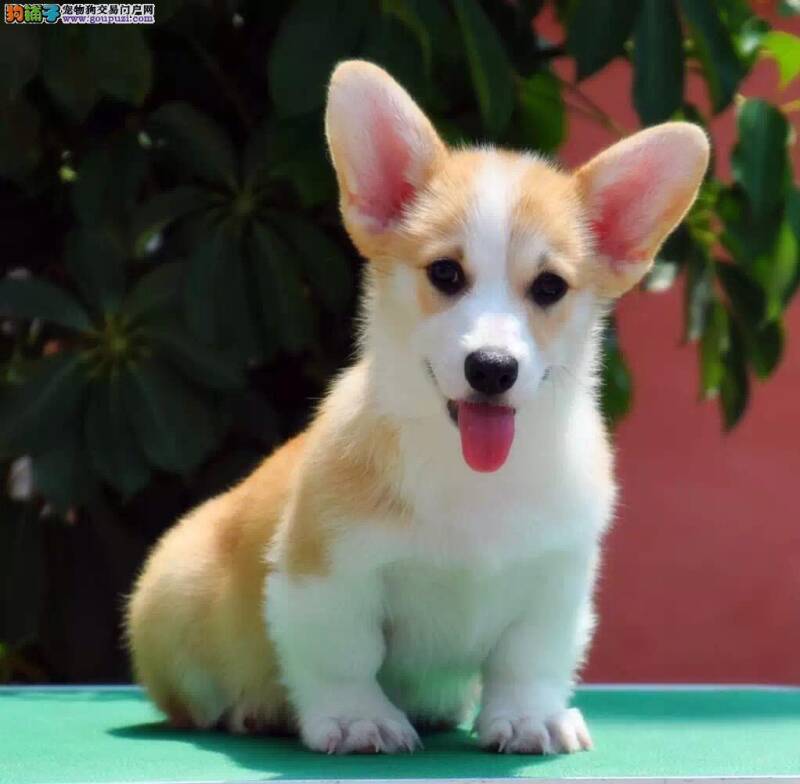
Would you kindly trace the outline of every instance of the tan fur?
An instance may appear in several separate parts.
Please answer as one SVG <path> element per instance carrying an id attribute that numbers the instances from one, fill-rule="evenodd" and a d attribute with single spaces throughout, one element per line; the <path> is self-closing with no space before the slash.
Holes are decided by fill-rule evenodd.
<path id="1" fill-rule="evenodd" d="M 307 431 L 281 447 L 239 485 L 193 510 L 166 533 L 151 553 L 136 584 L 128 606 L 127 629 L 135 676 L 176 726 L 209 726 L 223 720 L 231 730 L 241 732 L 284 724 L 290 716 L 277 657 L 263 618 L 264 586 L 270 561 L 280 562 L 281 569 L 296 578 L 327 573 L 333 535 L 348 525 L 405 525 L 412 515 L 399 490 L 398 428 L 389 418 L 377 414 L 369 379 L 369 355 L 340 377 Z M 416 141 L 423 150 L 421 166 L 410 175 L 418 194 L 398 222 L 378 232 L 358 220 L 358 199 L 346 165 L 346 143 L 329 124 L 328 137 L 340 184 L 343 217 L 356 247 L 371 261 L 369 301 L 388 281 L 388 272 L 396 262 L 411 266 L 417 276 L 416 295 L 421 313 L 430 316 L 450 304 L 428 284 L 424 268 L 438 257 L 458 258 L 469 276 L 470 268 L 456 237 L 468 211 L 473 178 L 489 152 L 482 150 L 447 151 L 429 122 L 413 104 L 402 106 L 418 122 Z M 641 277 L 660 243 L 681 217 L 692 198 L 706 160 L 690 160 L 693 174 L 648 238 L 645 262 L 620 269 L 591 260 L 591 242 L 585 229 L 584 208 L 591 195 L 596 172 L 619 153 L 619 146 L 571 176 L 533 157 L 499 153 L 512 165 L 525 167 L 511 232 L 508 277 L 511 285 L 524 293 L 541 270 L 551 270 L 563 276 L 575 291 L 588 287 L 614 297 Z M 569 318 L 570 300 L 550 313 L 532 314 L 530 328 L 540 344 L 550 342 Z M 370 81 L 370 89 L 394 89 L 391 78 L 371 64 L 353 63 L 338 68 L 332 83 L 333 92 L 344 71 Z M 546 258 L 531 258 L 524 252 L 525 238 L 532 233 L 544 234 L 551 250 Z"/>
<path id="2" fill-rule="evenodd" d="M 288 506 L 284 524 L 279 529 L 275 540 L 273 557 L 279 557 L 289 573 L 296 576 L 319 575 L 327 572 L 327 548 L 331 532 L 322 521 L 333 521 L 340 526 L 367 521 L 399 523 L 408 518 L 408 512 L 394 487 L 397 432 L 387 420 L 370 414 L 365 369 L 365 361 L 348 371 L 338 392 L 327 400 L 309 434 L 310 448 L 304 457 L 301 475 Z"/>
<path id="3" fill-rule="evenodd" d="M 270 551 L 294 577 L 326 573 L 328 533 L 321 520 L 354 521 L 380 520 L 401 523 L 409 516 L 392 483 L 396 433 L 388 422 L 370 415 L 363 361 L 348 371 L 337 392 L 326 401 L 311 427 L 276 451 L 239 485 L 193 510 L 164 535 L 147 560 L 128 604 L 127 627 L 135 676 L 175 727 L 209 726 L 221 720 L 233 731 L 242 732 L 285 725 L 289 716 L 276 658 L 263 618 L 263 591 Z M 214 684 L 222 711 L 214 715 L 197 712 L 185 675 Z"/>
<path id="4" fill-rule="evenodd" d="M 256 704 L 273 706 L 267 715 L 248 717 L 265 726 L 283 719 L 285 699 L 277 677 L 277 662 L 266 632 L 260 605 L 267 565 L 263 553 L 275 532 L 292 485 L 307 436 L 301 436 L 289 442 L 261 464 L 245 482 L 194 510 L 168 531 L 151 553 L 137 582 L 128 607 L 127 625 L 135 674 L 155 702 L 176 725 L 209 726 L 222 716 L 198 713 L 192 698 L 193 686 L 183 683 L 185 677 L 208 678 L 220 692 L 219 703 L 229 709 L 246 697 Z"/>

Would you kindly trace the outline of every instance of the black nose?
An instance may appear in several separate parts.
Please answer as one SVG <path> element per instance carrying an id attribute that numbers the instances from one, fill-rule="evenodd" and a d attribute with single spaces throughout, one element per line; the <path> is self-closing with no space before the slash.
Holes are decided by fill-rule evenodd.
<path id="1" fill-rule="evenodd" d="M 496 395 L 505 392 L 512 387 L 518 376 L 518 363 L 516 359 L 505 352 L 489 349 L 484 349 L 470 353 L 465 359 L 465 375 L 469 383 L 476 391 L 488 395 Z"/>

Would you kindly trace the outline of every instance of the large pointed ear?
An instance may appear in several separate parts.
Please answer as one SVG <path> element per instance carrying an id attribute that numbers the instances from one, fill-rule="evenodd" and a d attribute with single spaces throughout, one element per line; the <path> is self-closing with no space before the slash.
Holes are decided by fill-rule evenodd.
<path id="1" fill-rule="evenodd" d="M 326 134 L 339 184 L 342 213 L 347 227 L 359 247 L 371 244 L 369 235 L 379 235 L 391 231 L 416 192 L 424 186 L 445 149 L 431 123 L 402 87 L 382 69 L 368 62 L 352 60 L 339 64 L 331 77 L 326 113 Z"/>
<path id="2" fill-rule="evenodd" d="M 703 130 L 689 123 L 673 122 L 659 125 L 637 133 L 602 152 L 576 172 L 579 190 L 587 214 L 595 250 L 598 289 L 603 296 L 617 297 L 635 285 L 649 269 L 661 244 L 680 221 L 693 203 L 707 167 L 709 158 L 709 143 Z"/>

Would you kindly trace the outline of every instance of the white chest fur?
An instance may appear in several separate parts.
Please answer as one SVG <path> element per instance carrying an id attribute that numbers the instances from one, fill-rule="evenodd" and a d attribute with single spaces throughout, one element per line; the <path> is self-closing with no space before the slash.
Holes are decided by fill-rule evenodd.
<path id="1" fill-rule="evenodd" d="M 517 437 L 506 465 L 487 476 L 470 470 L 460 458 L 459 433 L 445 416 L 405 417 L 399 434 L 400 461 L 394 470 L 393 487 L 410 514 L 403 519 L 330 520 L 329 569 L 324 576 L 293 579 L 279 569 L 268 579 L 266 611 L 293 701 L 302 713 L 329 712 L 344 702 L 354 710 L 393 713 L 383 694 L 413 718 L 452 720 L 463 712 L 482 672 L 484 683 L 523 678 L 509 693 L 526 696 L 551 713 L 562 709 L 569 694 L 572 672 L 590 634 L 592 586 L 599 540 L 612 512 L 614 496 L 610 454 L 602 424 L 591 394 L 557 398 L 546 396 L 517 416 Z M 505 674 L 489 676 L 486 667 Z"/>
<path id="2" fill-rule="evenodd" d="M 501 572 L 491 572 L 462 567 L 445 568 L 417 562 L 406 562 L 393 565 L 384 570 L 385 633 L 387 644 L 387 658 L 393 667 L 418 671 L 442 668 L 476 671 L 504 628 L 523 611 L 525 604 L 532 600 L 531 593 L 537 566 L 529 562 L 521 562 Z"/>
<path id="3" fill-rule="evenodd" d="M 590 396 L 574 398 L 567 414 L 551 407 L 545 394 L 538 409 L 517 416 L 517 436 L 507 463 L 498 471 L 489 475 L 472 472 L 460 458 L 459 433 L 445 417 L 406 425 L 401 433 L 404 458 L 402 493 L 413 512 L 414 524 L 406 544 L 418 559 L 447 566 L 465 564 L 495 573 L 511 563 L 532 559 L 548 552 L 593 545 L 610 521 L 615 495 L 610 452 L 600 417 Z"/>

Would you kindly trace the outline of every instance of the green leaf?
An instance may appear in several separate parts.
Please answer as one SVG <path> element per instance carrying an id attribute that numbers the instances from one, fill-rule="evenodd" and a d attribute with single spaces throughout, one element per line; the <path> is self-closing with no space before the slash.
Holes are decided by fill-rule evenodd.
<path id="1" fill-rule="evenodd" d="M 283 233 L 296 252 L 296 258 L 306 277 L 324 306 L 333 313 L 344 313 L 352 300 L 354 286 L 351 262 L 338 245 L 309 221 L 297 216 L 282 214 L 278 224 Z"/>
<path id="2" fill-rule="evenodd" d="M 199 112 L 187 103 L 173 102 L 162 106 L 149 117 L 154 137 L 164 144 L 166 150 L 188 170 L 201 179 L 212 183 L 221 184 L 233 189 L 237 186 L 236 158 L 231 140 L 211 118 Z"/>
<path id="3" fill-rule="evenodd" d="M 602 410 L 612 426 L 617 424 L 629 411 L 632 403 L 632 389 L 630 372 L 619 347 L 616 329 L 613 320 L 606 330 L 604 341 L 604 352 L 601 393 Z"/>
<path id="4" fill-rule="evenodd" d="M 209 194 L 198 188 L 191 186 L 179 186 L 171 190 L 157 193 L 145 203 L 136 208 L 131 219 L 131 228 L 134 256 L 141 259 L 146 256 L 149 242 L 173 222 L 189 214 L 203 209 L 209 206 Z"/>
<path id="5" fill-rule="evenodd" d="M 565 110 L 559 83 L 551 73 L 543 71 L 519 81 L 518 100 L 519 130 L 526 146 L 532 146 L 545 153 L 555 152 L 564 140 L 566 128 Z"/>
<path id="6" fill-rule="evenodd" d="M 123 402 L 127 418 L 144 453 L 153 465 L 165 470 L 185 474 L 192 470 L 208 455 L 215 444 L 215 435 L 211 412 L 198 395 L 181 377 L 162 365 L 153 361 L 129 367 L 121 376 Z"/>
<path id="7" fill-rule="evenodd" d="M 792 292 L 794 281 L 799 273 L 800 259 L 798 252 L 798 241 L 786 220 L 781 225 L 769 253 L 765 253 L 757 257 L 748 269 L 751 276 L 761 287 L 766 297 L 767 318 L 775 319 L 780 316 Z"/>
<path id="8" fill-rule="evenodd" d="M 0 71 L 3 75 L 3 82 L 0 88 L 0 105 L 15 101 L 32 78 L 36 75 L 40 60 L 40 46 L 39 31 L 35 27 L 3 24 L 0 28 Z"/>
<path id="9" fill-rule="evenodd" d="M 274 138 L 276 122 L 268 121 L 254 129 L 247 140 L 241 162 L 241 177 L 245 189 L 253 190 L 259 186 L 268 182 L 271 159 L 275 145 Z M 296 140 L 296 135 L 291 133 L 284 133 L 284 143 L 291 149 Z M 322 133 L 320 128 L 319 140 L 322 140 Z"/>
<path id="10" fill-rule="evenodd" d="M 705 314 L 703 330 L 700 342 L 701 386 L 704 397 L 714 397 L 719 394 L 725 375 L 725 367 L 724 360 L 730 346 L 730 333 L 729 320 L 727 312 L 721 303 L 714 301 L 709 303 Z"/>
<path id="11" fill-rule="evenodd" d="M 271 122 L 253 133 L 246 147 L 243 166 L 245 180 L 248 185 L 259 184 L 273 180 L 280 180 L 296 192 L 303 207 L 308 208 L 333 201 L 336 196 L 336 181 L 326 150 L 325 138 L 321 117 L 314 116 Z"/>
<path id="12" fill-rule="evenodd" d="M 69 113 L 74 120 L 82 123 L 98 99 L 97 79 L 87 56 L 86 35 L 85 30 L 77 26 L 60 26 L 55 35 L 50 34 L 43 36 L 43 48 L 41 72 L 45 86 L 58 104 Z"/>
<path id="13" fill-rule="evenodd" d="M 721 189 L 716 205 L 716 213 L 724 223 L 724 231 L 719 239 L 723 245 L 741 266 L 746 267 L 755 259 L 761 255 L 771 253 L 774 246 L 775 238 L 780 228 L 781 213 L 777 210 L 756 222 L 753 217 L 748 198 L 740 184 Z"/>
<path id="14" fill-rule="evenodd" d="M 15 279 L 6 277 L 0 280 L 0 313 L 17 318 L 28 319 L 39 319 L 75 330 L 84 331 L 91 327 L 89 316 L 79 303 L 66 291 L 44 280 L 35 278 Z"/>
<path id="15" fill-rule="evenodd" d="M 222 280 L 229 267 L 240 263 L 240 255 L 231 238 L 221 227 L 210 228 L 205 236 L 198 244 L 187 262 L 181 295 L 184 318 L 190 331 L 207 344 L 213 344 L 219 342 L 219 315 L 218 296 Z"/>
<path id="16" fill-rule="evenodd" d="M 454 23 L 443 0 L 381 0 L 381 9 L 384 14 L 395 17 L 412 30 L 419 41 L 422 51 L 426 73 L 430 74 L 435 59 L 441 62 L 450 62 L 460 57 L 460 48 L 457 42 Z M 529 19 L 533 18 L 534 14 L 530 14 Z"/>
<path id="17" fill-rule="evenodd" d="M 13 180 L 22 179 L 36 167 L 42 157 L 42 149 L 40 141 L 40 118 L 33 105 L 21 98 L 9 105 L 1 107 L 3 115 L 0 124 L 0 179 L 5 178 Z"/>
<path id="18" fill-rule="evenodd" d="M 717 277 L 729 299 L 735 312 L 749 324 L 759 326 L 764 322 L 767 316 L 767 303 L 765 293 L 759 285 L 742 269 L 734 264 L 722 262 L 717 262 L 715 269 Z"/>
<path id="19" fill-rule="evenodd" d="M 602 68 L 615 57 L 623 53 L 623 46 L 631 34 L 640 10 L 642 0 L 579 0 L 571 14 L 567 35 L 567 50 L 576 59 L 578 80 L 584 79 Z"/>
<path id="20" fill-rule="evenodd" d="M 277 348 L 277 339 L 268 344 L 262 337 L 258 317 L 260 302 L 258 278 L 253 268 L 253 260 L 245 256 L 240 259 L 237 248 L 237 258 L 229 263 L 218 289 L 216 302 L 218 307 L 217 317 L 219 338 L 219 345 L 224 346 L 227 353 L 235 356 L 239 364 L 245 366 L 270 359 Z"/>
<path id="21" fill-rule="evenodd" d="M 244 384 L 244 378 L 241 366 L 233 358 L 199 342 L 188 333 L 175 318 L 162 320 L 147 327 L 142 333 L 165 358 L 193 382 L 212 389 L 226 390 L 242 388 Z"/>
<path id="22" fill-rule="evenodd" d="M 800 190 L 796 187 L 792 187 L 787 195 L 786 206 L 786 219 L 787 223 L 793 231 L 796 243 L 800 244 Z M 796 265 L 794 280 L 788 286 L 785 296 L 785 305 L 789 302 L 800 286 L 800 259 Z"/>
<path id="23" fill-rule="evenodd" d="M 100 313 L 110 313 L 117 309 L 124 295 L 126 258 L 118 238 L 114 237 L 108 230 L 75 229 L 67 235 L 64 263 L 72 278 L 76 283 L 85 300 Z"/>
<path id="24" fill-rule="evenodd" d="M 800 37 L 784 31 L 772 30 L 762 38 L 762 48 L 763 54 L 776 60 L 780 74 L 780 85 L 783 89 L 800 74 Z"/>
<path id="25" fill-rule="evenodd" d="M 121 380 L 116 374 L 107 379 L 98 381 L 91 387 L 85 419 L 85 438 L 90 461 L 95 472 L 107 483 L 128 499 L 148 483 L 151 473 L 144 456 L 137 442 L 123 406 Z"/>
<path id="26" fill-rule="evenodd" d="M 547 46 L 546 41 L 540 39 L 533 27 L 533 20 L 540 10 L 543 0 L 528 0 L 512 3 L 503 3 L 483 2 L 482 7 L 492 25 L 502 40 L 509 59 L 516 74 L 521 77 L 529 76 L 542 67 L 543 62 L 539 50 Z"/>
<path id="27" fill-rule="evenodd" d="M 417 0 L 381 0 L 381 10 L 384 15 L 395 18 L 408 28 L 416 37 L 421 49 L 425 72 L 429 74 L 432 65 L 433 49 L 431 33 L 423 18 L 421 12 L 424 5 Z M 439 0 L 432 0 L 431 5 L 437 5 Z"/>
<path id="28" fill-rule="evenodd" d="M 741 419 L 746 409 L 749 396 L 749 379 L 745 362 L 746 355 L 743 338 L 735 323 L 730 324 L 730 347 L 725 356 L 725 370 L 720 389 L 720 399 L 723 415 L 723 419 L 726 430 L 731 430 Z"/>
<path id="29" fill-rule="evenodd" d="M 53 507 L 64 514 L 70 507 L 80 505 L 86 502 L 94 490 L 95 484 L 88 466 L 89 461 L 84 449 L 78 425 L 82 421 L 78 418 L 77 423 L 73 422 L 54 445 L 33 457 L 33 470 L 34 486 Z"/>
<path id="30" fill-rule="evenodd" d="M 685 312 L 684 339 L 688 341 L 695 341 L 702 336 L 706 319 L 707 309 L 713 300 L 714 286 L 713 267 L 705 254 L 696 251 L 689 256 L 685 293 Z"/>
<path id="31" fill-rule="evenodd" d="M 93 228 L 106 223 L 125 223 L 137 200 L 147 169 L 147 159 L 145 153 L 132 134 L 126 134 L 110 144 L 91 149 L 77 167 L 77 180 L 70 191 L 73 208 L 82 223 Z"/>
<path id="32" fill-rule="evenodd" d="M 269 91 L 279 116 L 290 117 L 308 113 L 320 107 L 324 100 L 326 85 L 335 64 L 340 60 L 352 55 L 370 12 L 368 0 L 295 0 L 282 20 L 270 50 L 268 64 Z"/>
<path id="33" fill-rule="evenodd" d="M 161 263 L 154 269 L 146 274 L 138 281 L 124 301 L 121 309 L 128 319 L 134 322 L 146 320 L 150 317 L 175 308 L 178 303 L 178 296 L 185 269 L 185 265 L 181 262 Z"/>
<path id="34" fill-rule="evenodd" d="M 260 294 L 261 318 L 264 336 L 268 346 L 276 335 L 281 346 L 289 353 L 297 353 L 309 345 L 312 335 L 312 313 L 292 256 L 282 241 L 265 224 L 257 223 L 254 230 L 251 254 Z"/>
<path id="35" fill-rule="evenodd" d="M 428 103 L 432 85 L 425 68 L 425 57 L 417 36 L 404 24 L 392 16 L 374 14 L 369 17 L 363 49 L 364 58 L 384 68 L 416 98 L 423 106 Z"/>
<path id="36" fill-rule="evenodd" d="M 708 85 L 714 111 L 719 113 L 730 103 L 747 69 L 738 56 L 729 31 L 722 22 L 717 4 L 704 0 L 680 0 L 680 4 L 689 26 Z"/>
<path id="37" fill-rule="evenodd" d="M 0 399 L 0 451 L 7 456 L 39 451 L 58 441 L 65 424 L 71 421 L 83 396 L 87 380 L 80 358 L 74 353 L 62 352 L 37 362 L 28 378 L 22 383 L 9 388 Z"/>
<path id="38" fill-rule="evenodd" d="M 731 159 L 735 179 L 741 184 L 747 194 L 753 218 L 757 223 L 766 220 L 783 202 L 787 177 L 787 152 L 788 124 L 786 118 L 777 108 L 760 99 L 747 99 L 739 109 L 737 121 L 739 138 Z"/>
<path id="39" fill-rule="evenodd" d="M 786 219 L 794 234 L 797 240 L 800 241 L 800 189 L 796 186 L 792 186 L 789 191 L 786 198 Z"/>
<path id="40" fill-rule="evenodd" d="M 634 103 L 643 124 L 648 125 L 665 121 L 682 106 L 684 83 L 684 55 L 681 25 L 673 0 L 643 0 L 634 35 L 634 78 L 633 93 Z"/>
<path id="41" fill-rule="evenodd" d="M 153 70 L 152 55 L 142 30 L 134 25 L 112 25 L 97 29 L 88 30 L 87 55 L 94 72 L 97 85 L 105 93 L 117 99 L 141 107 L 151 88 Z"/>
<path id="42" fill-rule="evenodd" d="M 502 40 L 476 0 L 453 0 L 453 5 L 459 25 L 471 76 L 484 127 L 491 137 L 498 137 L 505 131 L 513 111 L 515 94 L 514 73 Z"/>
<path id="43" fill-rule="evenodd" d="M 778 366 L 783 355 L 785 340 L 784 329 L 781 320 L 777 319 L 768 322 L 755 331 L 747 329 L 743 330 L 748 359 L 754 371 L 759 378 L 764 379 L 768 378 Z"/>
<path id="44" fill-rule="evenodd" d="M 264 349 L 268 355 L 272 346 L 281 347 L 289 353 L 297 353 L 309 345 L 312 335 L 312 315 L 310 305 L 299 274 L 299 265 L 282 240 L 269 227 L 259 223 L 255 228 L 250 251 L 250 258 L 259 296 L 258 311 Z"/>

